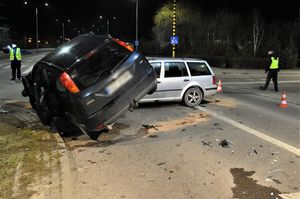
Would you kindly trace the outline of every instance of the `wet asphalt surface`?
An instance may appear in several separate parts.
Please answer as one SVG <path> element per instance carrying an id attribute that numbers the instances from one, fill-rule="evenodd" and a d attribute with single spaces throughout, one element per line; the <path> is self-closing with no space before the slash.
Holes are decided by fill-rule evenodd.
<path id="1" fill-rule="evenodd" d="M 201 110 L 186 107 L 179 103 L 150 103 L 141 105 L 132 112 L 128 112 L 114 124 L 113 129 L 108 133 L 102 134 L 97 141 L 91 141 L 79 132 L 61 134 L 69 153 L 69 159 L 72 166 L 72 176 L 70 180 L 72 185 L 73 198 L 282 198 L 280 194 L 300 192 L 300 156 L 269 141 L 250 134 L 236 126 L 232 125 Z M 287 90 L 289 107 L 285 109 L 279 108 L 281 93 L 272 92 L 272 83 L 268 91 L 263 92 L 257 89 L 265 77 L 256 71 L 244 72 L 248 79 L 232 75 L 228 71 L 219 70 L 216 75 L 223 80 L 223 92 L 203 102 L 201 106 L 216 113 L 299 149 L 299 103 L 299 83 L 280 83 L 280 91 Z M 9 116 L 13 120 L 22 122 L 13 124 L 21 127 L 30 124 L 34 127 L 39 123 L 28 103 L 12 100 L 6 98 L 0 102 L 8 113 L 0 115 L 2 119 Z M 281 81 L 299 81 L 299 76 L 283 75 Z M 235 82 L 245 82 L 245 84 L 235 84 Z"/>

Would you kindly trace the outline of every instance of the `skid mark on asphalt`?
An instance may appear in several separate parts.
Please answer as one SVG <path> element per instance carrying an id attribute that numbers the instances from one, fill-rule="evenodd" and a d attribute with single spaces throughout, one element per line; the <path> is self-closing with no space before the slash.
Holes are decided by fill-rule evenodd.
<path id="1" fill-rule="evenodd" d="M 242 124 L 230 119 L 215 112 L 202 107 L 195 107 L 199 110 L 207 113 L 213 116 L 214 117 L 224 121 L 240 129 L 249 134 L 251 134 L 272 144 L 289 151 L 298 156 L 300 156 L 300 149 L 299 149 L 281 141 L 274 138 L 256 130 L 246 126 Z"/>

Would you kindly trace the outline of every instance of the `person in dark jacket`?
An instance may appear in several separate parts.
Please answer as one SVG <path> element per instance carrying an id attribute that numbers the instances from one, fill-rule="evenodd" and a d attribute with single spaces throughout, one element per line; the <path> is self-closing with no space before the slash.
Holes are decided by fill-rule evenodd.
<path id="1" fill-rule="evenodd" d="M 268 88 L 271 78 L 273 81 L 274 87 L 274 91 L 277 92 L 278 92 L 278 84 L 277 80 L 279 69 L 280 71 L 279 64 L 279 57 L 275 55 L 273 51 L 269 51 L 268 54 L 270 57 L 270 65 L 266 67 L 265 72 L 266 73 L 268 72 L 267 78 L 265 84 L 265 85 L 260 87 L 261 90 L 265 90 Z"/>

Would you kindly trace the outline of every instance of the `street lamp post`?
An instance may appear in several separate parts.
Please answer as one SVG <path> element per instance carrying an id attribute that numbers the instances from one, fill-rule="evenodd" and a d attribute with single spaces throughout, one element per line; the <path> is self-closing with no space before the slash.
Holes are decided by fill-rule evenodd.
<path id="1" fill-rule="evenodd" d="M 139 43 L 138 38 L 138 9 L 139 5 L 138 7 L 139 2 L 138 4 L 139 0 L 136 0 L 136 38 L 135 42 L 136 50 L 138 50 Z"/>
<path id="2" fill-rule="evenodd" d="M 109 19 L 107 19 L 106 23 L 107 21 L 107 36 L 109 33 Z"/>
<path id="3" fill-rule="evenodd" d="M 38 50 L 39 46 L 39 33 L 38 18 L 38 5 L 36 5 L 35 12 L 36 18 L 35 16 L 36 20 L 36 47 Z M 49 5 L 48 3 L 44 3 L 44 6 L 48 7 Z M 28 2 L 26 1 L 23 3 L 26 5 L 28 5 Z"/>
<path id="4" fill-rule="evenodd" d="M 108 16 L 106 19 L 106 33 L 109 34 L 110 30 L 110 22 Z M 103 18 L 103 16 L 98 17 L 100 18 L 101 21 Z M 115 15 L 112 19 L 115 20 L 116 20 L 116 19 Z"/>
<path id="5" fill-rule="evenodd" d="M 65 40 L 65 21 L 64 20 L 60 20 L 62 21 L 62 25 L 61 23 L 62 27 L 62 41 L 64 44 Z M 71 20 L 69 19 L 66 21 L 69 23 L 71 23 Z M 56 19 L 56 23 L 57 22 L 61 21 L 58 19 Z"/>
<path id="6" fill-rule="evenodd" d="M 65 26 L 63 21 L 62 23 L 62 38 L 63 44 L 65 41 Z"/>
<path id="7" fill-rule="evenodd" d="M 36 10 L 35 14 L 36 12 L 36 47 L 38 50 L 39 46 L 39 42 L 38 29 L 38 8 L 37 6 L 35 12 Z"/>

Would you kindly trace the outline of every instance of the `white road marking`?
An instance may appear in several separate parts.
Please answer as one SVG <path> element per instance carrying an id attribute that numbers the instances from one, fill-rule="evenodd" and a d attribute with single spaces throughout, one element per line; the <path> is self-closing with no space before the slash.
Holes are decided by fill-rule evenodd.
<path id="1" fill-rule="evenodd" d="M 298 193 L 283 194 L 280 194 L 278 195 L 284 199 L 299 199 L 300 197 L 300 192 L 296 192 Z"/>
<path id="2" fill-rule="evenodd" d="M 289 151 L 297 155 L 298 156 L 300 156 L 300 149 L 299 149 L 281 141 L 274 138 L 256 130 L 246 126 L 242 124 L 230 119 L 215 112 L 202 107 L 198 107 L 194 107 L 201 111 L 205 112 L 213 116 L 214 117 L 224 121 L 238 128 L 239 128 L 245 132 L 246 132 L 255 136 L 279 147 Z"/>
<path id="3" fill-rule="evenodd" d="M 231 85 L 246 84 L 258 84 L 265 83 L 265 81 L 248 82 L 224 82 L 223 80 L 222 84 L 225 85 Z M 278 81 L 278 83 L 300 83 L 300 80 L 291 80 L 289 81 Z"/>
<path id="4" fill-rule="evenodd" d="M 227 77 L 230 76 L 239 76 L 243 75 L 254 76 L 267 76 L 267 74 L 263 74 L 247 73 L 242 73 L 228 74 L 226 73 L 224 77 L 227 76 Z M 285 77 L 291 77 L 300 76 L 300 74 L 296 74 L 292 73 L 288 74 L 286 73 L 284 74 L 279 74 L 280 77 L 284 76 Z M 217 76 L 220 76 L 224 74 L 220 74 L 216 73 Z"/>
<path id="5" fill-rule="evenodd" d="M 24 70 L 26 71 L 21 73 L 26 74 L 27 74 L 32 70 L 33 66 L 30 67 L 26 70 Z"/>
<path id="6" fill-rule="evenodd" d="M 4 65 L 3 69 L 8 69 L 12 67 L 9 65 L 5 66 Z M 22 64 L 21 67 L 22 68 L 28 66 L 26 64 Z"/>

